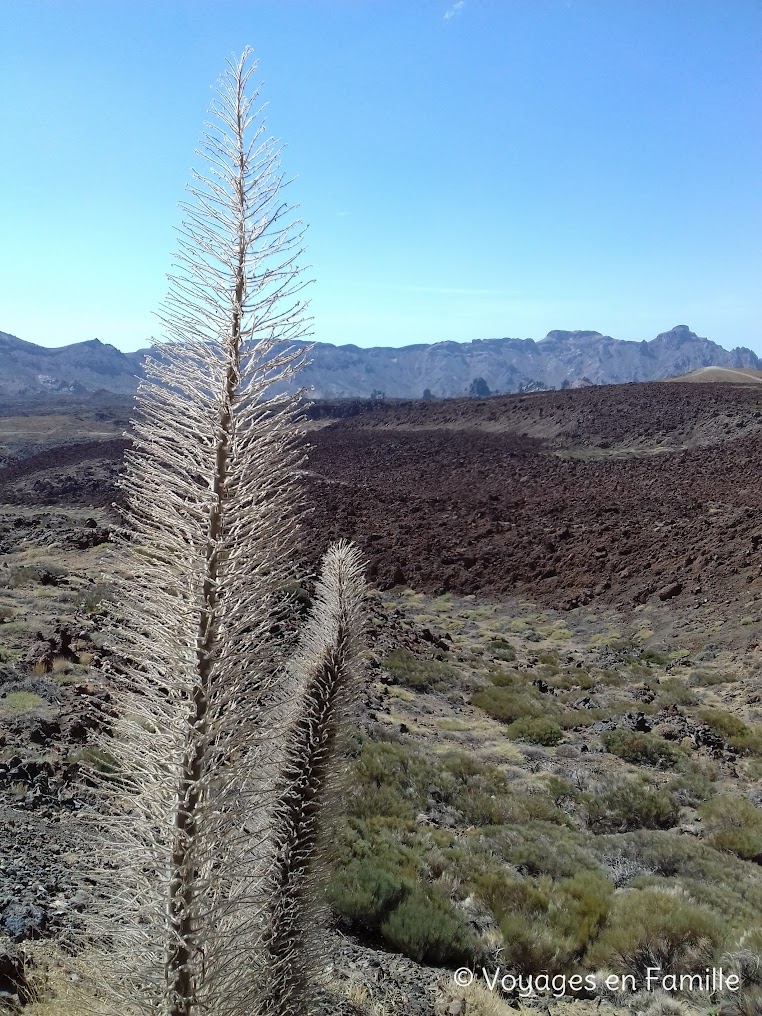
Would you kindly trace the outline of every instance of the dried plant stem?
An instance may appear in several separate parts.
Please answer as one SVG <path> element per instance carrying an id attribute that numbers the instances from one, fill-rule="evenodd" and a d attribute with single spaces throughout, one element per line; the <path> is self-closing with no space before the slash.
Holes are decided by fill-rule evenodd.
<path id="1" fill-rule="evenodd" d="M 302 459 L 296 394 L 288 394 L 304 353 L 290 343 L 307 335 L 299 261 L 302 233 L 283 201 L 278 144 L 263 135 L 264 124 L 247 87 L 254 68 L 246 51 L 221 80 L 202 146 L 209 175 L 196 176 L 181 232 L 176 268 L 161 316 L 168 339 L 156 345 L 139 390 L 133 443 L 120 484 L 126 497 L 124 549 L 133 564 L 124 601 L 115 605 L 113 674 L 122 716 L 109 747 L 118 762 L 117 774 L 103 786 L 112 808 L 109 817 L 91 814 L 99 912 L 89 932 L 104 944 L 103 963 L 114 966 L 106 987 L 114 999 L 110 1012 L 181 1016 L 251 1016 L 258 987 L 253 974 L 261 948 L 262 879 L 279 757 L 282 711 L 275 688 L 284 671 L 286 647 L 275 630 L 282 588 L 291 575 L 302 503 L 298 475 Z"/>
<path id="2" fill-rule="evenodd" d="M 346 720 L 356 684 L 364 591 L 361 556 L 354 547 L 343 541 L 330 547 L 324 558 L 313 610 L 291 667 L 300 684 L 295 718 L 288 735 L 284 763 L 278 783 L 276 804 L 272 820 L 273 854 L 268 876 L 266 918 L 263 946 L 264 990 L 259 1011 L 265 1016 L 293 1016 L 307 1012 L 314 999 L 319 958 L 321 847 L 338 773 L 337 743 Z"/>

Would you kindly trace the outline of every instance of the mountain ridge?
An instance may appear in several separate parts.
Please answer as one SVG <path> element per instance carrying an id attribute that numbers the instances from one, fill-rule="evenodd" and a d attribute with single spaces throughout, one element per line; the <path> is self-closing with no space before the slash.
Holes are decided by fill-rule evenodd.
<path id="1" fill-rule="evenodd" d="M 456 342 L 418 343 L 400 347 L 365 347 L 318 342 L 313 345 L 309 363 L 300 378 L 300 385 L 312 386 L 314 397 L 331 398 L 354 397 L 440 398 L 467 395 L 469 391 L 490 394 L 664 379 L 706 367 L 762 369 L 762 360 L 746 346 L 729 350 L 692 332 L 687 325 L 678 325 L 648 341 L 623 340 L 591 330 L 553 330 L 540 340 L 505 337 Z M 121 394 L 133 393 L 142 374 L 141 363 L 149 348 L 126 353 L 97 339 L 48 348 L 0 331 L 0 396 L 82 394 L 103 390 Z"/>

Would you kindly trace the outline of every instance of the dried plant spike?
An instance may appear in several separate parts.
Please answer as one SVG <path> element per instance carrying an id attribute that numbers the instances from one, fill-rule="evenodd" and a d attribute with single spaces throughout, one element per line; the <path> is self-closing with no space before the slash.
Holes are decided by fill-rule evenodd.
<path id="1" fill-rule="evenodd" d="M 332 545 L 324 556 L 312 611 L 291 666 L 297 685 L 294 717 L 289 732 L 271 825 L 273 852 L 269 865 L 262 958 L 263 990 L 258 1011 L 264 1016 L 305 1016 L 314 1004 L 321 959 L 321 848 L 331 807 L 335 801 L 341 768 L 339 753 L 340 739 L 358 684 L 358 667 L 361 655 L 365 588 L 362 557 L 356 548 L 344 540 Z"/>
<path id="2" fill-rule="evenodd" d="M 308 335 L 300 262 L 303 230 L 283 198 L 278 143 L 266 135 L 256 90 L 248 88 L 255 67 L 247 49 L 221 78 L 199 153 L 206 159 L 207 175 L 195 175 L 181 229 L 175 272 L 160 316 L 168 339 L 156 345 L 138 393 L 134 440 L 120 485 L 128 507 L 123 511 L 132 573 L 121 587 L 110 642 L 116 663 L 113 674 L 121 717 L 108 748 L 117 760 L 117 775 L 103 782 L 110 818 L 91 814 L 97 916 L 88 933 L 103 942 L 104 989 L 113 997 L 103 1011 L 171 1016 L 249 1016 L 253 1012 L 255 959 L 261 938 L 260 887 L 282 733 L 272 688 L 285 667 L 284 648 L 273 624 L 281 588 L 290 577 L 301 505 L 298 471 L 302 456 L 291 382 L 305 352 L 291 343 Z"/>

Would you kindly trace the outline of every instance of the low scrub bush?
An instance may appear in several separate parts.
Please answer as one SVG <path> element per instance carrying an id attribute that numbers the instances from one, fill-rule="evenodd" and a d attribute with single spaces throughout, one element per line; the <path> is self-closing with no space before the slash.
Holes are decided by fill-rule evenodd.
<path id="1" fill-rule="evenodd" d="M 409 878 L 369 858 L 356 859 L 334 872 L 328 884 L 328 900 L 335 913 L 347 929 L 374 940 L 381 939 L 387 946 L 397 950 L 415 961 L 435 965 L 469 963 L 474 961 L 477 949 L 475 939 L 467 922 L 446 898 L 431 887 Z"/>
<path id="2" fill-rule="evenodd" d="M 506 723 L 511 723 L 524 716 L 536 716 L 541 714 L 541 704 L 532 696 L 525 692 L 499 686 L 492 686 L 475 693 L 472 698 L 472 704 L 482 709 L 494 718 Z"/>
<path id="3" fill-rule="evenodd" d="M 619 728 L 603 733 L 602 739 L 605 749 L 611 753 L 634 765 L 643 765 L 661 768 L 671 768 L 681 757 L 680 751 L 662 738 L 654 735 Z"/>
<path id="4" fill-rule="evenodd" d="M 591 846 L 593 853 L 609 868 L 618 860 L 641 872 L 628 880 L 628 885 L 640 888 L 683 888 L 696 901 L 720 915 L 726 928 L 751 925 L 757 922 L 762 911 L 762 868 L 730 854 L 718 851 L 707 840 L 686 836 L 676 836 L 673 832 L 640 830 L 632 833 L 597 836 Z"/>
<path id="5" fill-rule="evenodd" d="M 583 871 L 560 881 L 554 886 L 554 901 L 552 915 L 552 923 L 555 929 L 574 942 L 574 953 L 581 953 L 598 935 L 606 920 L 610 910 L 614 887 L 610 879 L 601 873 L 592 871 Z"/>
<path id="6" fill-rule="evenodd" d="M 464 918 L 448 900 L 433 891 L 416 887 L 406 895 L 383 922 L 380 927 L 380 933 L 388 944 L 417 962 L 436 966 L 469 963 L 475 960 L 476 944 L 472 931 Z"/>
<path id="7" fill-rule="evenodd" d="M 389 818 L 414 819 L 416 813 L 425 807 L 429 786 L 435 777 L 435 770 L 417 753 L 400 744 L 366 742 L 353 766 L 352 777 L 353 794 L 349 803 L 349 814 L 358 818 L 385 817 Z"/>
<path id="8" fill-rule="evenodd" d="M 57 585 L 68 573 L 65 569 L 53 563 L 41 563 L 32 565 L 21 565 L 0 572 L 0 588 L 15 589 L 31 585 Z"/>
<path id="9" fill-rule="evenodd" d="M 558 972 L 567 969 L 598 934 L 610 909 L 613 884 L 600 872 L 583 871 L 555 882 L 546 876 L 520 879 L 506 873 L 494 873 L 476 880 L 476 894 L 491 910 L 500 927 L 503 938 L 502 956 L 507 964 L 523 973 Z"/>
<path id="10" fill-rule="evenodd" d="M 600 865 L 592 855 L 588 845 L 588 838 L 582 833 L 568 827 L 537 821 L 530 824 L 517 824 L 480 832 L 481 845 L 518 870 L 522 875 L 535 876 L 546 874 L 556 880 L 572 876 L 586 870 L 601 870 Z"/>
<path id="11" fill-rule="evenodd" d="M 661 681 L 658 687 L 657 694 L 657 702 L 661 707 L 672 705 L 692 706 L 698 704 L 698 698 L 682 680 L 672 677 Z"/>
<path id="12" fill-rule="evenodd" d="M 524 740 L 529 742 L 546 746 L 552 746 L 558 743 L 564 736 L 561 728 L 556 721 L 546 717 L 538 716 L 524 716 L 511 723 L 505 733 L 511 740 Z"/>
<path id="13" fill-rule="evenodd" d="M 701 806 L 699 813 L 709 833 L 709 842 L 717 849 L 731 852 L 744 859 L 762 863 L 762 811 L 745 798 L 735 794 L 722 794 L 715 797 Z"/>
<path id="14" fill-rule="evenodd" d="M 648 648 L 641 651 L 640 656 L 641 660 L 648 664 L 663 667 L 669 662 L 669 657 L 667 653 Z"/>
<path id="15" fill-rule="evenodd" d="M 674 796 L 668 790 L 650 787 L 641 780 L 629 779 L 618 784 L 601 794 L 585 795 L 587 823 L 593 832 L 600 833 L 625 832 L 640 828 L 651 829 L 666 829 L 675 826 L 679 817 L 680 807 Z"/>
<path id="16" fill-rule="evenodd" d="M 566 730 L 576 729 L 588 727 L 602 720 L 607 719 L 609 715 L 606 709 L 587 709 L 565 708 L 559 717 L 559 722 L 562 728 Z"/>
<path id="17" fill-rule="evenodd" d="M 475 890 L 478 897 L 490 910 L 498 921 L 510 914 L 519 912 L 527 916 L 537 916 L 546 912 L 549 908 L 552 891 L 552 880 L 547 878 L 536 880 L 514 876 L 502 870 L 479 874 L 475 880 Z"/>
<path id="18" fill-rule="evenodd" d="M 528 917 L 521 913 L 508 913 L 500 920 L 500 930 L 503 941 L 501 958 L 507 967 L 521 974 L 547 973 L 551 975 L 563 972 L 574 949 L 573 942 L 556 933 L 544 922 Z"/>
<path id="19" fill-rule="evenodd" d="M 648 888 L 641 890 L 632 890 L 616 898 L 606 926 L 592 948 L 587 958 L 589 967 L 606 966 L 623 973 L 633 973 L 642 979 L 648 967 L 661 967 L 663 973 L 694 972 L 709 964 L 724 936 L 723 924 L 710 909 L 692 902 L 676 892 Z"/>
<path id="20" fill-rule="evenodd" d="M 762 733 L 751 728 L 738 717 L 734 715 L 721 710 L 707 708 L 699 711 L 699 718 L 709 725 L 713 731 L 723 738 L 727 744 L 744 754 L 751 755 L 762 755 Z"/>
<path id="21" fill-rule="evenodd" d="M 706 708 L 698 711 L 699 718 L 715 732 L 726 739 L 749 732 L 749 728 L 741 719 L 734 715 L 721 710 Z"/>
<path id="22" fill-rule="evenodd" d="M 500 767 L 483 762 L 464 752 L 450 752 L 440 756 L 434 765 L 409 746 L 387 742 L 365 742 L 354 763 L 352 775 L 353 794 L 347 799 L 347 816 L 356 819 L 384 818 L 412 822 L 419 812 L 447 810 L 452 819 L 464 826 L 492 826 L 537 820 L 569 825 L 570 818 L 559 809 L 543 787 L 531 793 L 517 793 Z"/>
<path id="23" fill-rule="evenodd" d="M 335 872 L 328 885 L 328 899 L 335 913 L 356 931 L 375 932 L 391 910 L 399 904 L 409 885 L 398 873 L 391 872 L 369 861 L 354 860 L 345 867 Z"/>
<path id="24" fill-rule="evenodd" d="M 117 761 L 111 753 L 97 745 L 89 745 L 70 753 L 67 757 L 67 763 L 75 764 L 86 770 L 90 769 L 102 773 L 114 773 L 117 768 Z"/>
<path id="25" fill-rule="evenodd" d="M 723 672 L 711 670 L 696 670 L 691 675 L 689 679 L 689 684 L 698 687 L 710 687 L 736 680 L 733 676 Z"/>
<path id="26" fill-rule="evenodd" d="M 399 648 L 392 651 L 382 662 L 382 666 L 397 683 L 417 691 L 439 690 L 453 686 L 457 683 L 459 675 L 457 669 L 442 661 L 419 658 L 405 648 Z"/>
<path id="27" fill-rule="evenodd" d="M 680 806 L 686 807 L 696 807 L 713 796 L 715 791 L 711 776 L 700 768 L 689 765 L 687 771 L 674 779 L 667 785 L 666 789 Z"/>
<path id="28" fill-rule="evenodd" d="M 516 652 L 513 646 L 507 641 L 501 638 L 497 638 L 489 640 L 488 647 L 492 656 L 500 660 L 507 662 L 513 662 L 516 658 Z"/>
<path id="29" fill-rule="evenodd" d="M 88 587 L 80 598 L 79 605 L 80 610 L 89 615 L 94 615 L 100 613 L 105 601 L 112 599 L 115 594 L 115 586 L 111 583 L 102 583 L 98 582 Z"/>
<path id="30" fill-rule="evenodd" d="M 33 711 L 41 708 L 47 705 L 46 701 L 38 695 L 32 692 L 18 690 L 10 692 L 0 698 L 0 712 L 9 715 L 15 715 Z"/>

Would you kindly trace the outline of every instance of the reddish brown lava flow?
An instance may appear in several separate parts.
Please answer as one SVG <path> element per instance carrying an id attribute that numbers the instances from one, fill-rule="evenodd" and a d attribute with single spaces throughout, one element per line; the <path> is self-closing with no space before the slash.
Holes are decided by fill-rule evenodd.
<path id="1" fill-rule="evenodd" d="M 743 601 L 762 589 L 760 546 L 762 542 L 762 394 L 756 386 L 653 384 L 622 385 L 481 400 L 346 402 L 314 405 L 310 414 L 323 425 L 311 431 L 306 493 L 314 510 L 304 537 L 306 555 L 316 561 L 331 536 L 355 538 L 369 558 L 371 574 L 382 588 L 401 583 L 428 592 L 450 591 L 495 596 L 522 593 L 561 608 L 591 602 L 627 604 L 678 597 L 682 603 Z M 112 481 L 126 441 L 106 441 L 48 450 L 0 471 L 1 500 L 16 503 L 110 504 L 114 497 Z"/>
<path id="2" fill-rule="evenodd" d="M 383 588 L 401 582 L 421 590 L 499 595 L 520 592 L 564 608 L 592 601 L 630 603 L 677 596 L 694 601 L 748 596 L 762 587 L 759 546 L 762 537 L 762 436 L 759 431 L 761 393 L 718 385 L 685 386 L 655 384 L 621 386 L 472 402 L 379 406 L 312 433 L 310 502 L 316 507 L 309 539 L 313 557 L 329 535 L 355 538 L 371 560 L 371 572 Z M 630 452 L 694 441 L 700 446 L 637 457 Z M 558 448 L 593 448 L 598 458 L 559 458 Z M 484 429 L 487 421 L 522 429 L 521 433 Z"/>

